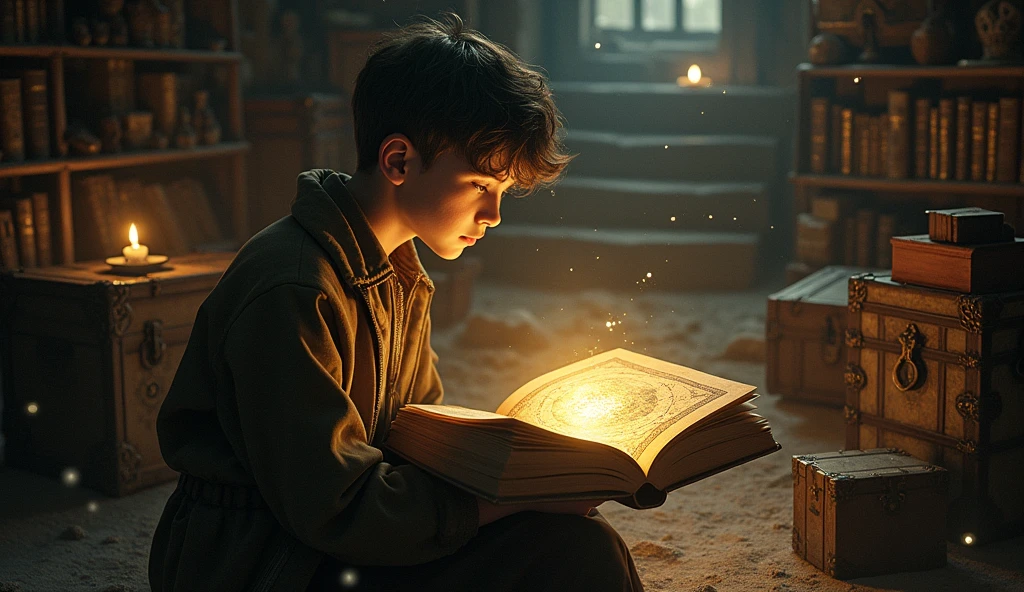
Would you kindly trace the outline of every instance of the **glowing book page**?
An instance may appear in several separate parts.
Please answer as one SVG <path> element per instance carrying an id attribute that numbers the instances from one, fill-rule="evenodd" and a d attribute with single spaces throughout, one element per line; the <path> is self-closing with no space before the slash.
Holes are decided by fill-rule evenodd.
<path id="1" fill-rule="evenodd" d="M 646 473 L 657 454 L 677 435 L 701 420 L 727 407 L 752 398 L 755 387 L 731 381 L 622 349 L 616 349 L 567 366 L 536 378 L 517 390 L 502 403 L 497 412 L 563 435 L 602 443 L 621 450 L 633 458 Z"/>

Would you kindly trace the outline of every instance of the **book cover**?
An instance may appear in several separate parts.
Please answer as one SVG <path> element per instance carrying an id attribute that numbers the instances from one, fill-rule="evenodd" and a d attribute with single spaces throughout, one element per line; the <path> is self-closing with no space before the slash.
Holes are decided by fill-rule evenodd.
<path id="1" fill-rule="evenodd" d="M 999 182 L 1016 182 L 1019 178 L 1018 174 L 1021 113 L 1020 99 L 1016 97 L 1001 97 L 999 101 L 999 119 L 997 137 L 997 148 L 995 180 Z"/>
<path id="2" fill-rule="evenodd" d="M 829 111 L 829 100 L 825 98 L 812 98 L 810 106 L 810 172 L 820 174 L 826 172 L 828 140 L 827 135 Z"/>
<path id="3" fill-rule="evenodd" d="M 52 232 L 50 219 L 49 196 L 46 192 L 34 192 L 31 197 L 35 231 L 36 258 L 38 266 L 45 267 L 53 265 L 52 244 Z"/>
<path id="4" fill-rule="evenodd" d="M 959 96 L 956 101 L 955 157 L 954 178 L 960 181 L 965 181 L 969 179 L 970 163 L 972 100 L 970 96 Z"/>
<path id="5" fill-rule="evenodd" d="M 955 121 L 954 100 L 949 98 L 939 100 L 938 115 L 938 165 L 937 178 L 941 180 L 948 180 L 952 178 L 953 170 L 953 149 L 955 145 L 951 139 L 951 135 Z"/>
<path id="6" fill-rule="evenodd" d="M 22 92 L 23 104 L 25 149 L 28 157 L 34 159 L 46 159 L 50 157 L 50 137 L 49 110 L 47 88 L 47 70 L 26 70 L 22 76 Z"/>
<path id="7" fill-rule="evenodd" d="M 828 265 L 834 262 L 836 242 L 835 224 L 831 221 L 819 218 L 807 213 L 800 213 L 797 217 L 796 240 L 796 256 L 798 260 L 813 266 L 819 266 Z"/>
<path id="8" fill-rule="evenodd" d="M 32 206 L 32 199 L 28 197 L 16 197 L 4 199 L 0 203 L 0 207 L 11 210 L 14 218 L 14 227 L 17 240 L 19 259 L 19 266 L 23 268 L 32 268 L 37 267 L 35 227 Z"/>
<path id="9" fill-rule="evenodd" d="M 938 160 L 939 144 L 938 126 L 939 116 L 939 112 L 938 107 L 932 107 L 929 109 L 928 130 L 928 177 L 934 179 L 938 179 L 939 164 Z"/>
<path id="10" fill-rule="evenodd" d="M 140 73 L 137 78 L 138 98 L 141 107 L 152 112 L 154 129 L 161 132 L 170 139 L 174 137 L 177 125 L 178 102 L 177 75 L 172 72 L 160 72 L 156 73 Z"/>
<path id="11" fill-rule="evenodd" d="M 21 79 L 0 79 L 0 116 L 2 120 L 0 127 L 0 148 L 3 154 L 3 160 L 9 162 L 23 161 L 25 156 L 22 104 Z"/>
<path id="12" fill-rule="evenodd" d="M 869 176 L 870 172 L 871 152 L 871 116 L 866 113 L 858 113 L 854 116 L 855 150 L 855 154 L 854 161 L 856 174 L 860 176 Z"/>
<path id="13" fill-rule="evenodd" d="M 910 131 L 908 119 L 910 102 L 909 93 L 905 91 L 890 91 L 888 95 L 888 117 L 889 121 L 886 177 L 893 179 L 903 179 L 909 176 Z"/>
<path id="14" fill-rule="evenodd" d="M 881 136 L 880 117 L 868 115 L 869 134 L 868 139 L 868 162 L 867 171 L 868 175 L 874 177 L 880 175 L 880 170 L 881 162 L 880 158 L 881 152 Z"/>
<path id="15" fill-rule="evenodd" d="M 568 500 L 614 500 L 634 508 L 659 507 L 672 490 L 779 449 L 767 421 L 756 413 L 754 387 L 618 348 L 541 375 L 514 391 L 493 413 L 449 405 L 406 405 L 399 410 L 384 446 L 420 468 L 492 503 Z"/>
<path id="16" fill-rule="evenodd" d="M 841 165 L 841 155 L 842 145 L 841 141 L 842 133 L 842 117 L 843 107 L 839 104 L 831 104 L 830 109 L 829 145 L 829 171 L 833 173 L 840 173 L 842 168 Z"/>
<path id="17" fill-rule="evenodd" d="M 929 150 L 929 124 L 930 102 L 927 98 L 915 100 L 914 121 L 915 121 L 914 134 L 914 176 L 919 179 L 928 178 L 929 174 L 928 160 Z"/>
<path id="18" fill-rule="evenodd" d="M 988 102 L 987 106 L 986 129 L 986 139 L 985 180 L 990 182 L 995 181 L 996 177 L 999 120 L 1000 118 L 998 102 Z"/>
<path id="19" fill-rule="evenodd" d="M 985 177 L 987 142 L 987 133 L 988 103 L 981 101 L 975 101 L 972 105 L 971 136 L 970 175 L 971 181 L 983 181 Z"/>
<path id="20" fill-rule="evenodd" d="M 852 109 L 848 108 L 843 108 L 841 112 L 840 149 L 840 172 L 844 175 L 849 175 L 853 174 L 854 144 L 854 114 Z"/>
<path id="21" fill-rule="evenodd" d="M 0 269 L 7 271 L 18 270 L 17 238 L 14 223 L 13 213 L 9 210 L 0 210 Z"/>
<path id="22" fill-rule="evenodd" d="M 889 146 L 889 131 L 890 123 L 888 115 L 884 113 L 876 117 L 879 129 L 878 162 L 876 175 L 882 177 L 887 177 Z"/>

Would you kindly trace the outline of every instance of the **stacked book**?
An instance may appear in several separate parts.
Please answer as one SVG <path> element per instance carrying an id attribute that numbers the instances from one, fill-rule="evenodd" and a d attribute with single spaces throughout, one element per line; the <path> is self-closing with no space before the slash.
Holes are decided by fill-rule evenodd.
<path id="1" fill-rule="evenodd" d="M 892 279 L 898 282 L 967 293 L 981 294 L 1024 290 L 1024 239 L 1014 237 L 1014 229 L 1003 222 L 1004 214 L 975 207 L 928 211 L 930 232 L 926 235 L 901 236 L 892 238 Z"/>
<path id="2" fill-rule="evenodd" d="M 0 78 L 0 160 L 7 162 L 18 162 L 27 159 L 45 159 L 50 157 L 50 132 L 47 81 L 48 71 L 39 69 L 22 71 L 19 75 Z"/>
<path id="3" fill-rule="evenodd" d="M 993 182 L 1024 182 L 1024 174 L 1021 126 L 1022 111 L 1021 98 L 1013 96 L 993 97 L 951 96 L 938 98 L 914 97 L 906 90 L 891 90 L 885 111 L 858 109 L 823 97 L 811 98 L 809 172 L 896 179 L 924 179 Z"/>
<path id="4" fill-rule="evenodd" d="M 11 189 L 4 190 L 0 196 L 0 269 L 7 270 L 49 266 L 53 264 L 50 216 L 50 195 L 42 191 L 22 192 L 19 184 L 15 183 Z"/>

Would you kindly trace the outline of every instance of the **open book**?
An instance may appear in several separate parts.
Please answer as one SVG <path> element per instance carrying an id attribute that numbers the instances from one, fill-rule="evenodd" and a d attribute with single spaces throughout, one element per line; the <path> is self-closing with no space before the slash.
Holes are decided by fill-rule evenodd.
<path id="1" fill-rule="evenodd" d="M 623 349 L 615 349 L 545 374 L 517 389 L 493 413 L 448 405 L 407 405 L 398 411 L 385 445 L 415 465 L 479 497 L 497 503 L 537 501 L 614 499 L 633 508 L 659 507 L 669 491 L 779 449 L 766 420 L 753 412 L 754 387 L 730 381 Z"/>

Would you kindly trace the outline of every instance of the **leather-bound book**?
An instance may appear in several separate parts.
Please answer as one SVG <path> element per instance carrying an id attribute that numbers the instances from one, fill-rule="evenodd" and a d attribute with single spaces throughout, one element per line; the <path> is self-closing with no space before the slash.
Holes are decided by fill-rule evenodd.
<path id="1" fill-rule="evenodd" d="M 883 177 L 887 177 L 889 144 L 889 128 L 890 124 L 888 114 L 884 113 L 876 117 L 879 128 L 879 143 L 878 150 L 879 154 L 878 159 L 879 160 L 878 167 L 877 176 Z"/>
<path id="2" fill-rule="evenodd" d="M 841 173 L 841 154 L 842 146 L 841 142 L 842 132 L 842 117 L 843 107 L 839 104 L 831 104 L 830 109 L 829 145 L 829 171 L 833 173 Z"/>
<path id="3" fill-rule="evenodd" d="M 828 140 L 827 136 L 829 111 L 829 100 L 825 98 L 812 98 L 810 106 L 810 169 L 812 173 L 820 174 L 826 172 Z"/>
<path id="4" fill-rule="evenodd" d="M 49 204 L 49 195 L 44 192 L 34 192 L 31 198 L 35 232 L 36 257 L 38 266 L 45 267 L 53 265 L 52 244 L 52 233 Z"/>
<path id="5" fill-rule="evenodd" d="M 950 97 L 939 100 L 938 115 L 938 165 L 937 178 L 941 180 L 948 180 L 952 178 L 953 170 L 953 151 L 955 144 L 951 136 L 954 131 L 955 117 L 954 101 Z"/>
<path id="6" fill-rule="evenodd" d="M 840 172 L 844 175 L 853 175 L 854 146 L 854 114 L 852 109 L 848 108 L 843 108 L 841 114 L 841 128 L 840 132 L 841 136 L 840 145 Z"/>
<path id="7" fill-rule="evenodd" d="M 796 248 L 796 255 L 798 260 L 813 266 L 821 266 L 833 263 L 836 244 L 836 238 L 835 225 L 829 221 L 817 218 L 807 213 L 802 213 L 797 215 Z"/>
<path id="8" fill-rule="evenodd" d="M 32 199 L 28 197 L 6 198 L 0 203 L 0 207 L 13 211 L 15 232 L 17 237 L 20 267 L 25 268 L 37 267 L 36 248 L 36 242 L 32 204 Z"/>
<path id="9" fill-rule="evenodd" d="M 894 281 L 965 293 L 981 293 L 1015 292 L 1024 290 L 1024 274 L 1018 273 L 1024 266 L 1024 239 L 969 245 L 936 242 L 929 239 L 928 235 L 911 235 L 892 238 L 893 254 L 892 277 Z"/>
<path id="10" fill-rule="evenodd" d="M 954 179 L 964 181 L 970 179 L 969 175 L 971 136 L 971 98 L 967 96 L 961 96 L 956 99 L 956 112 L 954 170 Z"/>
<path id="11" fill-rule="evenodd" d="M 0 40 L 5 44 L 13 44 L 17 42 L 16 33 L 16 21 L 14 0 L 0 0 Z"/>
<path id="12" fill-rule="evenodd" d="M 875 259 L 877 216 L 876 210 L 865 208 L 858 210 L 856 218 L 857 220 L 857 250 L 856 248 L 857 265 L 863 267 L 870 267 L 874 265 Z"/>
<path id="13" fill-rule="evenodd" d="M 75 235 L 75 248 L 76 258 L 80 260 L 99 259 L 116 255 L 121 251 L 115 244 L 127 245 L 127 235 L 121 236 L 119 241 L 115 240 L 108 209 L 107 186 L 108 175 L 91 175 L 76 179 L 73 184 L 73 194 L 72 198 Z"/>
<path id="14" fill-rule="evenodd" d="M 1 79 L 0 84 L 0 117 L 2 117 L 2 125 L 0 125 L 0 148 L 3 154 L 3 160 L 8 162 L 25 160 L 23 124 L 21 83 L 21 79 Z"/>
<path id="15" fill-rule="evenodd" d="M 871 146 L 871 116 L 866 113 L 857 113 L 854 118 L 854 138 L 856 155 L 855 158 L 855 166 L 856 174 L 860 176 L 868 176 L 870 172 Z"/>
<path id="16" fill-rule="evenodd" d="M 76 71 L 75 76 L 69 87 L 84 86 L 87 90 L 84 99 L 84 104 L 75 106 L 85 108 L 78 111 L 80 116 L 95 119 L 108 115 L 120 117 L 135 109 L 135 90 L 134 61 L 121 59 L 97 59 L 88 61 L 83 70 Z"/>
<path id="17" fill-rule="evenodd" d="M 997 136 L 997 151 L 995 180 L 999 182 L 1016 182 L 1018 178 L 1018 171 L 1021 113 L 1021 100 L 1016 97 L 1004 97 L 999 99 L 999 120 Z"/>
<path id="18" fill-rule="evenodd" d="M 26 38 L 25 5 L 25 0 L 14 0 L 15 36 L 16 42 L 21 43 L 25 42 Z"/>
<path id="19" fill-rule="evenodd" d="M 881 134 L 880 117 L 876 116 L 869 116 L 868 121 L 869 130 L 868 145 L 868 158 L 867 175 L 874 177 L 879 176 L 881 172 Z"/>
<path id="20" fill-rule="evenodd" d="M 997 151 L 998 147 L 999 113 L 999 102 L 987 102 L 986 138 L 985 180 L 990 182 L 995 181 L 996 177 Z"/>
<path id="21" fill-rule="evenodd" d="M 0 210 L 0 270 L 9 271 L 18 269 L 17 237 L 14 225 L 13 213 L 9 210 Z"/>
<path id="22" fill-rule="evenodd" d="M 878 215 L 877 221 L 876 248 L 876 257 L 877 267 L 883 269 L 890 269 L 892 265 L 892 252 L 890 243 L 890 239 L 895 235 L 896 225 L 896 215 L 889 213 L 883 213 Z"/>
<path id="23" fill-rule="evenodd" d="M 139 102 L 142 108 L 153 112 L 154 124 L 154 130 L 160 131 L 169 138 L 174 137 L 177 123 L 178 103 L 177 80 L 176 73 L 142 73 L 137 76 Z"/>
<path id="24" fill-rule="evenodd" d="M 38 43 L 39 39 L 39 7 L 38 0 L 24 0 L 25 6 L 25 41 L 29 43 Z"/>
<path id="25" fill-rule="evenodd" d="M 930 100 L 926 99 L 917 99 L 915 103 L 914 122 L 915 120 L 914 133 L 914 174 L 915 178 L 928 178 L 929 128 Z"/>
<path id="26" fill-rule="evenodd" d="M 929 109 L 928 130 L 929 137 L 928 148 L 928 177 L 934 179 L 938 179 L 939 164 L 938 160 L 939 152 L 939 137 L 938 132 L 939 112 L 938 107 L 932 107 Z"/>
<path id="27" fill-rule="evenodd" d="M 987 142 L 986 136 L 987 130 L 988 104 L 982 101 L 975 101 L 972 105 L 971 134 L 970 181 L 983 181 L 985 177 Z"/>
<path id="28" fill-rule="evenodd" d="M 977 207 L 958 208 L 925 211 L 929 217 L 929 238 L 933 241 L 960 244 L 977 244 L 993 242 L 999 242 L 1004 240 L 1004 213 L 992 211 Z"/>
<path id="29" fill-rule="evenodd" d="M 22 80 L 22 89 L 24 124 L 24 137 L 27 156 L 33 159 L 46 159 L 50 157 L 50 137 L 49 110 L 47 88 L 47 70 L 28 70 L 23 73 Z"/>
<path id="30" fill-rule="evenodd" d="M 890 91 L 888 95 L 888 113 L 889 125 L 888 132 L 886 177 L 893 179 L 904 179 L 908 177 L 909 171 L 910 140 L 909 113 L 910 97 L 906 91 Z"/>

